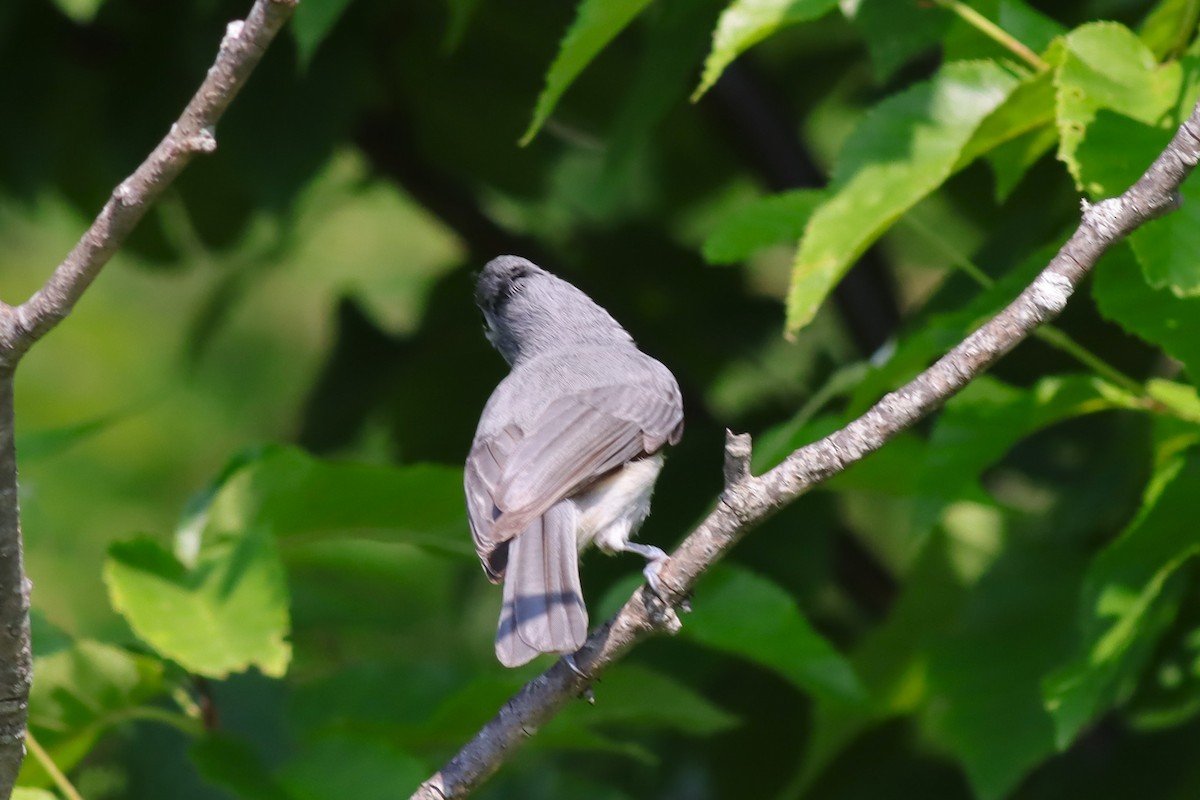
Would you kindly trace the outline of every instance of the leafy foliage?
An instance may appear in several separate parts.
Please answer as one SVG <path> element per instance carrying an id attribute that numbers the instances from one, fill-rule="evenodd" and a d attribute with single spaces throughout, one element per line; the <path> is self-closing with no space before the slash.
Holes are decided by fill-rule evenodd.
<path id="1" fill-rule="evenodd" d="M 1022 0 L 537 1 L 519 14 L 496 0 L 400 4 L 377 0 L 305 0 L 218 132 L 219 152 L 195 163 L 72 315 L 22 366 L 18 402 L 22 510 L 32 591 L 35 658 L 29 729 L 46 755 L 27 758 L 16 798 L 43 800 L 58 791 L 47 758 L 87 797 L 285 800 L 405 796 L 549 661 L 506 672 L 491 653 L 500 593 L 480 575 L 464 517 L 460 469 L 479 411 L 504 368 L 478 331 L 470 274 L 498 252 L 526 253 L 588 290 L 681 380 L 689 430 L 664 471 L 643 537 L 668 548 L 718 497 L 723 429 L 754 431 L 756 471 L 840 427 L 934 361 L 1027 286 L 1078 221 L 1078 203 L 1121 193 L 1162 149 L 1200 94 L 1197 4 L 1188 0 L 1029 2 Z M 1189 180 L 1179 210 L 1147 225 L 1106 256 L 1062 317 L 927 419 L 768 521 L 700 582 L 679 638 L 641 646 L 527 743 L 481 792 L 483 797 L 852 797 L 897 798 L 1193 797 L 1200 721 L 1200 587 L 1197 554 L 1200 182 Z M 0 269 L 8 302 L 36 289 L 113 187 L 156 140 L 207 66 L 227 21 L 245 16 L 245 0 L 126 7 L 115 0 L 59 0 L 0 6 L 0 68 L 15 76 L 0 134 Z M 633 560 L 587 555 L 582 571 L 595 625 L 641 581 Z"/>

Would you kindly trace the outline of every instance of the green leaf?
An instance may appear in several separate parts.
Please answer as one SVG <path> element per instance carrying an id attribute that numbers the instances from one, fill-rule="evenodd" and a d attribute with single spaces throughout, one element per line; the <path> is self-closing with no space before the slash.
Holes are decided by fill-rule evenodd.
<path id="1" fill-rule="evenodd" d="M 397 467 L 326 461 L 312 457 L 298 448 L 274 447 L 236 460 L 214 488 L 203 494 L 179 526 L 177 549 L 185 563 L 212 537 L 258 528 L 283 539 L 343 538 L 351 536 L 422 547 L 439 553 L 473 557 L 462 493 L 462 472 L 458 468 L 430 465 Z"/>
<path id="2" fill-rule="evenodd" d="M 104 0 L 52 0 L 60 11 L 74 22 L 80 24 L 90 23 L 95 17 L 104 3 Z"/>
<path id="3" fill-rule="evenodd" d="M 934 78 L 880 103 L 844 144 L 833 178 L 830 198 L 811 217 L 794 264 L 792 283 L 788 296 L 787 327 L 793 332 L 809 323 L 824 300 L 859 255 L 905 212 L 950 177 L 978 125 L 1014 90 L 1018 82 L 1008 72 L 986 61 L 946 65 Z"/>
<path id="4" fill-rule="evenodd" d="M 1037 54 L 1047 49 L 1054 39 L 1066 32 L 1066 28 L 1020 0 L 973 0 L 969 4 L 970 8 L 992 22 L 1007 34 Z M 943 58 L 947 61 L 967 59 L 987 59 L 1009 64 L 1023 71 L 1031 67 L 1024 59 L 1017 56 L 1008 48 L 956 14 L 950 30 L 943 41 Z"/>
<path id="5" fill-rule="evenodd" d="M 704 258 L 709 264 L 732 264 L 741 262 L 760 250 L 773 245 L 792 244 L 799 240 L 812 213 L 825 197 L 821 190 L 801 189 L 763 197 L 736 209 L 721 219 L 702 245 Z"/>
<path id="6" fill-rule="evenodd" d="M 529 143 L 547 120 L 563 93 L 588 64 L 640 13 L 649 5 L 650 0 L 581 0 L 575 19 L 561 43 L 557 56 L 546 74 L 546 82 L 536 104 L 530 125 L 520 139 L 522 147 Z"/>
<path id="7" fill-rule="evenodd" d="M 94 641 L 78 640 L 69 646 L 34 660 L 35 680 L 30 693 L 29 725 L 60 770 L 69 770 L 90 751 L 97 738 L 109 728 L 129 718 L 134 711 L 163 690 L 163 666 L 160 660 Z M 35 758 L 27 758 L 22 766 L 20 781 L 26 785 L 48 785 L 49 778 Z"/>
<path id="8" fill-rule="evenodd" d="M 944 39 L 953 21 L 952 15 L 936 5 L 918 0 L 861 0 L 849 15 L 866 42 L 877 80 L 882 83 L 912 58 L 939 45 Z"/>
<path id="9" fill-rule="evenodd" d="M 597 701 L 595 706 L 576 705 L 563 715 L 566 719 L 577 719 L 591 726 L 620 725 L 639 728 L 672 730 L 695 736 L 707 736 L 727 730 L 738 724 L 738 719 L 712 703 L 699 693 L 671 677 L 639 665 L 622 663 L 605 672 L 600 685 L 596 687 Z"/>
<path id="10" fill-rule="evenodd" d="M 783 27 L 818 18 L 836 7 L 838 0 L 733 0 L 722 14 L 713 35 L 712 48 L 706 60 L 701 81 L 691 98 L 694 103 L 719 79 L 725 68 L 742 53 Z"/>
<path id="11" fill-rule="evenodd" d="M 1166 115 L 1175 108 L 1181 85 L 1182 69 L 1177 61 L 1159 66 L 1153 53 L 1128 29 L 1116 23 L 1098 22 L 1081 26 L 1064 37 L 1065 52 L 1053 78 L 1058 91 L 1057 112 L 1060 140 L 1058 156 L 1067 166 L 1079 187 L 1090 192 L 1102 191 L 1102 187 L 1088 183 L 1086 172 L 1076 152 L 1100 109 L 1107 109 L 1149 125 L 1170 127 L 1173 123 Z"/>
<path id="12" fill-rule="evenodd" d="M 293 800 L 293 796 L 284 789 L 278 780 L 268 769 L 259 754 L 246 741 L 221 733 L 210 732 L 190 748 L 189 757 L 208 783 L 227 789 L 241 800 Z"/>
<path id="13" fill-rule="evenodd" d="M 457 50 L 462 41 L 468 27 L 479 5 L 480 0 L 447 0 L 447 5 L 450 13 L 444 43 L 445 48 L 449 53 Z"/>
<path id="14" fill-rule="evenodd" d="M 59 800 L 56 795 L 48 791 L 41 789 L 18 786 L 14 788 L 13 792 L 11 796 L 11 800 Z"/>
<path id="15" fill-rule="evenodd" d="M 961 169 L 982 155 L 1005 143 L 1031 132 L 1045 128 L 1055 121 L 1055 100 L 1056 94 L 1051 73 L 1043 72 L 1023 81 L 990 113 L 979 124 L 964 147 L 953 169 Z"/>
<path id="16" fill-rule="evenodd" d="M 53 458 L 100 433 L 110 429 L 128 416 L 124 413 L 103 415 L 104 416 L 60 427 L 27 432 L 23 431 L 17 433 L 17 449 L 20 454 L 22 464 Z"/>
<path id="17" fill-rule="evenodd" d="M 1169 291 L 1183 298 L 1200 298 L 1200 181 L 1192 179 L 1184 182 L 1179 191 L 1182 202 L 1181 207 L 1166 216 L 1150 221 L 1131 234 L 1129 240 L 1140 265 L 1145 280 L 1154 288 Z M 1143 170 L 1158 152 L 1154 151 L 1143 163 Z M 1165 139 L 1159 145 L 1165 147 Z"/>
<path id="18" fill-rule="evenodd" d="M 161 545 L 146 537 L 111 545 L 103 576 L 113 605 L 126 619 L 136 634 L 164 657 L 172 659 L 190 671 L 217 679 L 255 665 L 265 674 L 277 677 L 285 674 L 292 650 L 286 640 L 289 626 L 286 578 L 272 536 L 262 530 L 250 529 L 214 542 L 199 555 L 193 568 L 187 568 Z"/>
<path id="19" fill-rule="evenodd" d="M 1200 5 L 1193 0 L 1162 0 L 1147 16 L 1139 27 L 1139 37 L 1159 60 L 1166 60 L 1181 53 L 1196 33 L 1198 20 L 1200 20 Z"/>
<path id="20" fill-rule="evenodd" d="M 296 42 L 298 58 L 301 67 L 307 67 L 315 53 L 350 4 L 351 0 L 304 0 L 295 10 L 291 25 L 292 32 Z"/>
<path id="21" fill-rule="evenodd" d="M 333 798 L 352 798 L 356 800 L 390 800 L 410 794 L 428 774 L 425 766 L 412 756 L 395 748 L 383 739 L 341 733 L 324 735 L 303 747 L 299 755 L 284 766 L 280 773 L 281 782 L 297 800 L 329 800 Z"/>
<path id="22" fill-rule="evenodd" d="M 804 692 L 849 703 L 863 700 L 863 689 L 848 662 L 828 641 L 813 629 L 787 593 L 769 581 L 746 570 L 725 566 L 710 571 L 697 587 L 693 614 L 688 617 L 681 634 L 704 645 L 750 660 L 772 670 Z"/>
<path id="23" fill-rule="evenodd" d="M 998 800 L 1009 795 L 1030 769 L 1053 752 L 1053 724 L 1042 703 L 1041 679 L 1070 652 L 1069 630 L 1084 564 L 1079 552 L 1056 541 L 1017 539 L 995 558 L 959 611 L 955 624 L 928 647 L 928 694 L 920 713 L 922 728 L 940 746 L 947 749 L 962 766 L 978 799 Z"/>
<path id="24" fill-rule="evenodd" d="M 1138 400 L 1100 379 L 1083 375 L 1046 377 L 1030 389 L 1018 389 L 984 374 L 948 402 L 937 420 L 927 448 L 927 457 L 917 482 L 918 499 L 915 511 L 914 530 L 926 531 L 934 526 L 946 506 L 954 500 L 983 497 L 978 481 L 983 471 L 997 461 L 1019 441 L 1036 431 L 1069 418 L 1119 408 L 1141 408 Z"/>
<path id="25" fill-rule="evenodd" d="M 1164 289 L 1156 289 L 1148 286 L 1129 249 L 1125 247 L 1115 247 L 1097 265 L 1092 286 L 1092 295 L 1102 316 L 1116 323 L 1129 332 L 1161 348 L 1170 356 L 1181 361 L 1192 380 L 1200 380 L 1200 298 L 1181 298 Z"/>
<path id="26" fill-rule="evenodd" d="M 1200 453 L 1194 450 L 1172 453 L 1156 467 L 1137 516 L 1119 537 L 1097 555 L 1087 573 L 1080 602 L 1082 645 L 1073 659 L 1044 682 L 1045 703 L 1054 719 L 1058 747 L 1067 748 L 1084 726 L 1127 696 L 1161 635 L 1176 614 L 1178 591 L 1164 592 L 1167 582 L 1185 561 L 1200 552 L 1195 523 L 1200 510 L 1195 489 L 1200 483 Z"/>

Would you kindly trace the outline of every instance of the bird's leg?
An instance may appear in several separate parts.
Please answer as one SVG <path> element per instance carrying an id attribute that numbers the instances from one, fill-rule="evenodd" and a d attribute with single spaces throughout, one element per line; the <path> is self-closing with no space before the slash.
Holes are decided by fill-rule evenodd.
<path id="1" fill-rule="evenodd" d="M 643 571 L 647 584 L 652 592 L 663 604 L 667 605 L 661 587 L 661 583 L 659 579 L 659 573 L 663 566 L 669 558 L 668 554 L 657 546 L 626 541 L 621 544 L 621 550 L 638 554 L 646 559 L 647 563 Z"/>

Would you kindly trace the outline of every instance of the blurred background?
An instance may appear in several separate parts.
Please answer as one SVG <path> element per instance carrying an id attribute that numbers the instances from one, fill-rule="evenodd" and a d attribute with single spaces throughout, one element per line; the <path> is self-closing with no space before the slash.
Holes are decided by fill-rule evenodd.
<path id="1" fill-rule="evenodd" d="M 217 153 L 196 160 L 156 206 L 70 316 L 25 358 L 16 387 L 22 507 L 39 658 L 81 639 L 149 653 L 111 601 L 102 570 L 110 544 L 143 535 L 170 549 L 194 499 L 234 464 L 284 443 L 327 462 L 388 468 L 444 464 L 453 485 L 484 402 L 507 368 L 486 343 L 472 296 L 474 273 L 498 253 L 523 254 L 589 292 L 680 380 L 688 429 L 669 457 L 642 539 L 670 548 L 711 506 L 720 490 L 724 428 L 760 434 L 760 469 L 907 376 L 878 369 L 912 331 L 930 338 L 929 356 L 957 340 L 929 323 L 964 308 L 981 292 L 954 264 L 966 256 L 994 279 L 1039 263 L 1077 220 L 1077 188 L 1049 153 L 1001 200 L 983 164 L 954 176 L 863 257 L 810 327 L 785 340 L 783 303 L 800 228 L 730 266 L 708 265 L 704 245 L 720 222 L 769 192 L 825 186 L 840 145 L 873 103 L 933 74 L 959 19 L 930 3 L 863 1 L 883 22 L 921 35 L 897 36 L 891 51 L 837 13 L 781 31 L 734 65 L 700 102 L 690 103 L 723 1 L 655 2 L 586 68 L 529 146 L 517 146 L 576 5 L 552 0 L 305 1 L 219 126 Z M 1191 694 L 1171 700 L 1169 722 L 1111 713 L 1059 754 L 1040 702 L 1040 679 L 1070 655 L 1078 592 L 1090 556 L 1130 521 L 1152 468 L 1152 420 L 1114 409 L 1045 427 L 989 461 L 985 497 L 974 483 L 942 494 L 932 517 L 918 481 L 933 423 L 902 439 L 873 473 L 800 499 L 737 547 L 723 585 L 750 580 L 854 661 L 866 686 L 890 685 L 889 702 L 851 712 L 765 663 L 689 637 L 643 644 L 587 708 L 535 740 L 479 794 L 484 797 L 838 798 L 1183 797 L 1200 786 Z M 65 761 L 85 798 L 393 797 L 436 767 L 532 673 L 503 671 L 490 652 L 500 592 L 482 577 L 458 509 L 446 533 L 459 543 L 422 548 L 377 535 L 325 535 L 282 542 L 292 652 L 286 678 L 250 670 L 207 681 L 167 662 L 162 684 L 133 705 L 201 711 L 204 731 L 154 721 L 155 711 L 98 720 Z M 249 0 L 11 0 L 0 7 L 0 293 L 11 304 L 32 293 L 73 245 L 114 187 L 160 139 L 209 66 L 228 20 L 245 16 Z M 1134 380 L 1179 374 L 1173 362 L 1103 318 L 1081 294 L 1060 327 Z M 1060 349 L 1033 340 L 1002 361 L 986 391 L 1024 391 L 1048 375 L 1086 372 Z M 1030 2 L 1029 7 L 1066 28 L 1103 17 L 1136 27 L 1156 4 L 1134 0 Z M 589 556 L 583 575 L 595 622 L 633 587 L 639 562 Z M 319 481 L 292 500 L 297 517 L 328 500 Z M 955 422 L 971 432 L 999 424 L 973 406 Z M 376 498 L 382 518 L 423 500 Z M 1182 622 L 1160 656 L 1192 630 Z M 1187 582 L 1176 608 L 1197 605 Z"/>

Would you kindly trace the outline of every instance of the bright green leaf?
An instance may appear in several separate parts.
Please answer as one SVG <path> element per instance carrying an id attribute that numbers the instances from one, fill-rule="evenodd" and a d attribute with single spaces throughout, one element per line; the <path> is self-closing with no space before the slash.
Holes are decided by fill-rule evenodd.
<path id="1" fill-rule="evenodd" d="M 177 548 L 185 562 L 213 536 L 253 529 L 265 530 L 282 539 L 306 539 L 353 536 L 418 546 L 440 553 L 468 556 L 473 554 L 465 516 L 461 469 L 432 465 L 396 467 L 325 461 L 311 456 L 297 448 L 275 447 L 235 462 L 215 488 L 203 494 L 180 526 Z"/>
<path id="2" fill-rule="evenodd" d="M 704 259 L 711 264 L 731 264 L 741 262 L 758 251 L 772 245 L 793 244 L 799 240 L 812 213 L 825 197 L 820 190 L 801 189 L 763 197 L 736 209 L 721 220 L 705 240 L 703 247 Z"/>
<path id="3" fill-rule="evenodd" d="M 1064 37 L 1065 52 L 1054 78 L 1058 91 L 1057 110 L 1060 141 L 1058 155 L 1075 178 L 1078 186 L 1091 192 L 1100 187 L 1090 186 L 1076 152 L 1100 109 L 1113 111 L 1149 125 L 1173 124 L 1165 117 L 1175 106 L 1181 86 L 1182 70 L 1177 61 L 1160 66 L 1153 53 L 1128 29 L 1116 23 L 1100 22 L 1081 26 Z"/>
<path id="4" fill-rule="evenodd" d="M 1174 454 L 1159 464 L 1147 488 L 1141 510 L 1124 532 L 1095 558 L 1087 574 L 1080 603 L 1083 640 L 1078 656 L 1044 682 L 1045 702 L 1055 721 L 1058 747 L 1067 747 L 1085 726 L 1128 693 L 1163 631 L 1174 616 L 1177 592 L 1164 594 L 1164 586 L 1182 564 L 1200 551 L 1195 522 L 1200 510 L 1195 487 L 1200 484 L 1200 455 L 1194 450 Z"/>
<path id="5" fill-rule="evenodd" d="M 1179 298 L 1169 291 L 1148 286 L 1129 249 L 1124 247 L 1112 248 L 1097 266 L 1092 287 L 1093 297 L 1101 314 L 1133 334 L 1160 347 L 1169 355 L 1182 362 L 1192 380 L 1200 380 L 1200 298 Z"/>
<path id="6" fill-rule="evenodd" d="M 352 0 L 305 0 L 297 6 L 292 20 L 291 29 L 296 42 L 299 61 L 302 66 L 307 66 L 320 45 L 325 40 L 349 5 Z"/>
<path id="7" fill-rule="evenodd" d="M 794 332 L 811 321 L 820 305 L 860 254 L 905 212 L 944 182 L 952 173 L 977 126 L 1017 87 L 1017 79 L 996 65 L 985 62 L 948 64 L 931 80 L 885 100 L 872 111 L 844 145 L 833 178 L 830 199 L 813 213 L 797 254 L 788 298 L 787 327 Z"/>
<path id="8" fill-rule="evenodd" d="M 711 571 L 697 587 L 694 611 L 685 622 L 681 635 L 705 645 L 746 659 L 771 669 L 803 691 L 849 703 L 863 699 L 863 689 L 848 662 L 828 641 L 813 629 L 787 593 L 764 578 L 742 569 L 725 566 Z M 747 614 L 745 609 L 754 609 L 754 614 Z"/>
<path id="9" fill-rule="evenodd" d="M 30 693 L 29 724 L 59 769 L 69 770 L 90 750 L 98 737 L 112 726 L 130 717 L 136 709 L 163 690 L 163 666 L 160 660 L 94 641 L 80 640 L 49 655 L 36 657 L 34 663 L 35 680 Z M 28 785 L 48 785 L 49 779 L 36 759 L 27 758 L 22 766 L 21 783 Z"/>
<path id="10" fill-rule="evenodd" d="M 17 786 L 13 791 L 11 796 L 11 800 L 58 800 L 58 797 L 51 792 L 41 789 Z"/>
<path id="11" fill-rule="evenodd" d="M 1200 20 L 1200 4 L 1192 0 L 1163 0 L 1150 12 L 1139 27 L 1139 37 L 1159 60 L 1165 60 L 1181 53 L 1196 33 L 1198 20 Z"/>
<path id="12" fill-rule="evenodd" d="M 1200 298 L 1200 181 L 1188 180 L 1180 187 L 1181 207 L 1166 216 L 1150 221 L 1131 234 L 1129 240 L 1140 265 L 1145 280 L 1154 288 L 1169 291 L 1184 298 Z M 1148 160 L 1143 163 L 1143 169 L 1150 164 Z"/>
<path id="13" fill-rule="evenodd" d="M 189 570 L 153 539 L 141 538 L 112 545 L 103 573 L 113 606 L 123 614 L 136 634 L 160 654 L 201 675 L 218 678 L 255 666 L 271 677 L 284 675 L 292 652 L 286 640 L 289 624 L 286 578 L 272 536 L 258 529 L 250 529 L 214 542 Z"/>
<path id="14" fill-rule="evenodd" d="M 649 4 L 650 0 L 581 0 L 575 18 L 560 46 L 559 51 L 546 76 L 546 82 L 536 104 L 532 120 L 519 142 L 523 145 L 528 144 L 547 120 L 563 93 L 588 64 Z"/>
<path id="15" fill-rule="evenodd" d="M 725 68 L 742 53 L 783 27 L 818 18 L 836 7 L 838 0 L 733 0 L 723 13 L 714 32 L 712 48 L 706 60 L 701 81 L 691 97 L 694 103 L 719 79 Z"/>
<path id="16" fill-rule="evenodd" d="M 1001 145 L 1028 133 L 1045 128 L 1055 120 L 1055 89 L 1050 72 L 1044 72 L 1027 79 L 1018 85 L 1007 98 L 982 120 L 963 149 L 954 170 L 961 169 L 982 155 Z"/>

